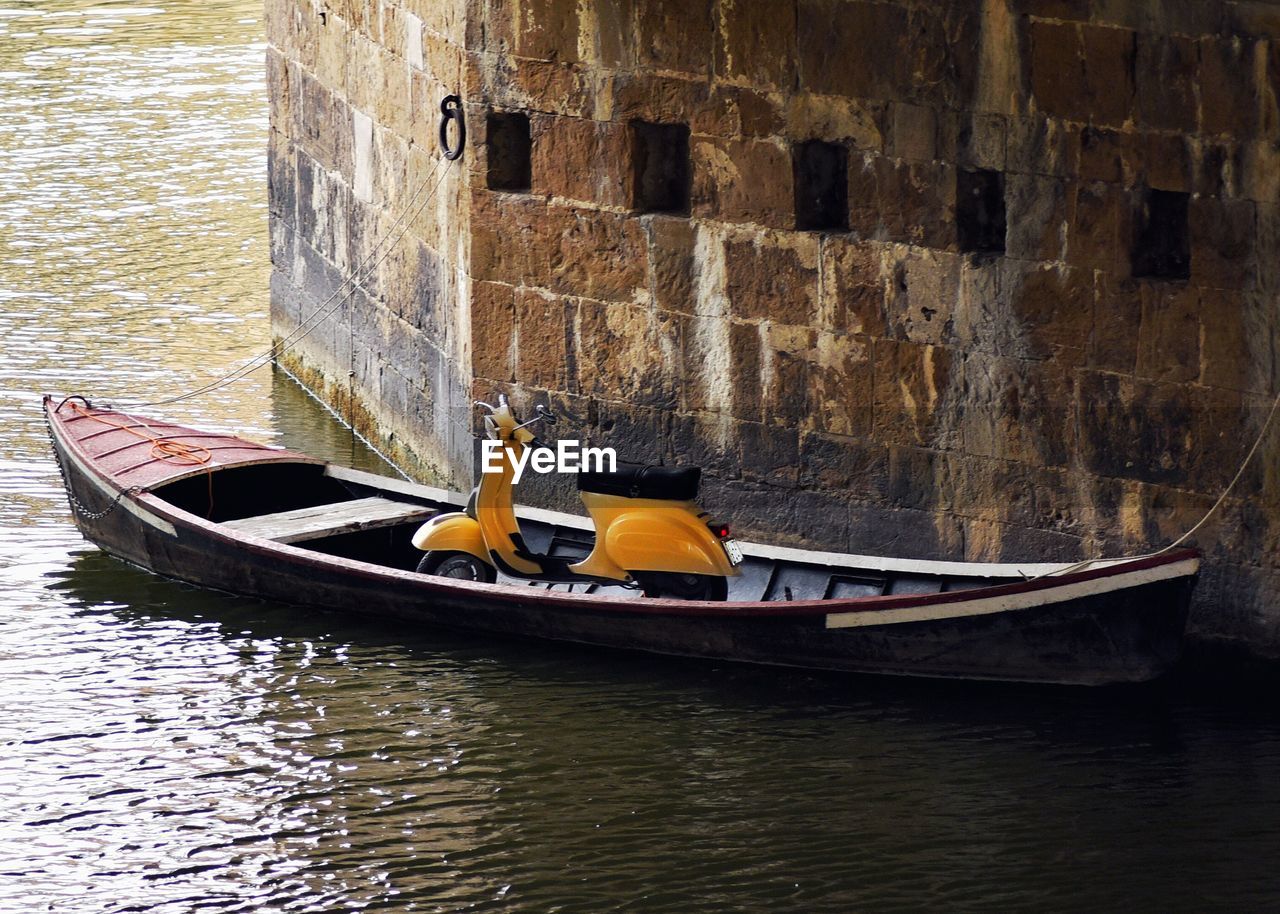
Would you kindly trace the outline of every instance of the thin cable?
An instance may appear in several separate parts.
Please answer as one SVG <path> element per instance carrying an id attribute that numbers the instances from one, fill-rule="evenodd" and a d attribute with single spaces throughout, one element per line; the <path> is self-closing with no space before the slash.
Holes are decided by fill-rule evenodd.
<path id="1" fill-rule="evenodd" d="M 127 403 L 130 408 L 160 406 L 176 403 L 212 392 L 242 379 L 275 360 L 304 339 L 319 326 L 319 322 L 348 301 L 352 293 L 362 286 L 360 275 L 368 268 L 375 269 L 384 262 L 407 231 L 411 220 L 417 216 L 432 198 L 447 173 L 451 161 L 442 157 L 414 197 L 422 193 L 431 177 L 439 171 L 439 176 L 420 202 L 412 202 L 392 224 L 384 238 L 375 244 L 369 254 L 317 309 L 310 317 L 300 322 L 298 326 L 267 351 L 251 359 L 243 365 L 195 389 L 173 397 L 152 401 Z M 385 244 L 385 248 L 374 262 L 374 257 Z M 353 287 L 344 295 L 342 294 L 349 283 Z M 396 235 L 396 230 L 403 222 L 403 226 Z"/>

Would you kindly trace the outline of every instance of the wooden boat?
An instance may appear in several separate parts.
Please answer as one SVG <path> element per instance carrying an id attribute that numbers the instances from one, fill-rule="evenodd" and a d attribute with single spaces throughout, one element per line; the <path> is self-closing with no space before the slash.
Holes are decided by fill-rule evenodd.
<path id="1" fill-rule="evenodd" d="M 465 495 L 370 474 L 229 435 L 205 432 L 46 396 L 43 405 L 76 524 L 86 537 L 108 553 L 160 575 L 245 596 L 501 636 L 528 637 L 666 654 L 826 670 L 1071 684 L 1099 684 L 1149 680 L 1167 670 L 1178 657 L 1200 555 L 1194 549 L 1080 566 L 943 562 L 837 554 L 744 543 L 745 562 L 724 603 L 648 599 L 622 587 L 533 583 L 504 578 L 484 584 L 418 574 L 410 537 L 419 524 L 438 511 L 460 510 Z M 584 517 L 527 508 L 521 512 L 522 534 L 532 548 L 566 556 L 583 555 L 591 548 L 592 530 Z"/>

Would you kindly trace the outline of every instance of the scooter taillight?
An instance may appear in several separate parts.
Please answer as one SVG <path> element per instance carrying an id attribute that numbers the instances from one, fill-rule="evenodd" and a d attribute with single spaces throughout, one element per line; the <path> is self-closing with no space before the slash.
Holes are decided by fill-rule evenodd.
<path id="1" fill-rule="evenodd" d="M 727 524 L 715 523 L 708 523 L 708 527 L 714 535 L 721 539 L 727 539 L 731 536 L 730 528 Z"/>

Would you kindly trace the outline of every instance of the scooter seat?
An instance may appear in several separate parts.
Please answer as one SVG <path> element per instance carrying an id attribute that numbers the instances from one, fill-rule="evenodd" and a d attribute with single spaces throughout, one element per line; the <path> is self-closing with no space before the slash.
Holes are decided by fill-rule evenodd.
<path id="1" fill-rule="evenodd" d="M 634 498 L 666 499 L 687 501 L 697 498 L 701 472 L 700 467 L 670 467 L 628 463 L 619 461 L 615 472 L 578 472 L 577 485 L 579 491 Z"/>

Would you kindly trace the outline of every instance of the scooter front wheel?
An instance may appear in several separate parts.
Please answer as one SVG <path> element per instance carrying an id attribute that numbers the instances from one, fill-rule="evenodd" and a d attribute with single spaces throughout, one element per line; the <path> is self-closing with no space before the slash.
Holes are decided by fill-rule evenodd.
<path id="1" fill-rule="evenodd" d="M 639 583 L 646 597 L 709 601 L 723 601 L 727 599 L 727 579 L 719 576 L 648 571 L 636 571 L 631 573 L 633 578 Z"/>
<path id="2" fill-rule="evenodd" d="M 470 554 L 458 551 L 436 550 L 425 553 L 417 567 L 416 572 L 455 579 L 491 583 L 496 580 L 496 572 L 493 567 Z"/>

